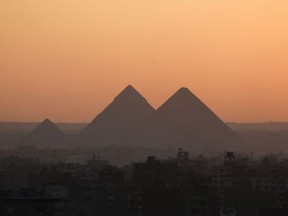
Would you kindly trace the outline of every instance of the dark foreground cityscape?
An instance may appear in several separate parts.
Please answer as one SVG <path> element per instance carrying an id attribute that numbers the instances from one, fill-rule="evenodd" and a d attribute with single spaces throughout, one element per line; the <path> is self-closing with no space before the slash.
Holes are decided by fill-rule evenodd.
<path id="1" fill-rule="evenodd" d="M 228 152 L 213 158 L 206 158 L 201 155 L 194 158 L 189 158 L 189 153 L 184 150 L 179 149 L 175 156 L 165 159 L 159 159 L 153 156 L 149 156 L 146 161 L 134 163 L 119 167 L 109 165 L 109 161 L 101 160 L 93 155 L 85 164 L 57 162 L 44 163 L 36 159 L 13 156 L 2 158 L 0 162 L 0 215 L 11 216 L 17 215 L 40 216 L 44 215 L 55 216 L 88 216 L 92 215 L 107 216 L 189 216 L 234 216 L 238 215 L 249 216 L 280 216 L 288 215 L 288 160 L 279 156 L 267 155 L 257 160 L 253 159 L 253 155 L 245 157 L 233 152 Z"/>

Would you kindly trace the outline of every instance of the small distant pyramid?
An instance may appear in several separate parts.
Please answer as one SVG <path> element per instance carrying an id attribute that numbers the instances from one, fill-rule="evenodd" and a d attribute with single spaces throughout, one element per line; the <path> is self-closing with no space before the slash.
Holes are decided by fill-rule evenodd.
<path id="1" fill-rule="evenodd" d="M 230 150 L 239 140 L 229 127 L 217 116 L 199 99 L 187 88 L 181 88 L 173 95 L 161 106 L 157 109 L 154 117 L 146 123 L 146 125 L 135 135 L 136 139 L 131 142 L 143 145 L 148 145 L 153 147 L 176 148 L 182 147 L 186 149 L 195 150 L 205 150 L 209 149 L 220 150 Z"/>
<path id="2" fill-rule="evenodd" d="M 155 111 L 143 96 L 132 86 L 128 85 L 114 100 L 113 102 L 98 115 L 96 117 L 79 135 L 79 142 L 85 145 L 96 147 L 102 146 L 115 145 L 125 145 L 125 141 L 130 134 L 137 128 L 140 126 L 145 119 L 150 117 Z"/>
<path id="3" fill-rule="evenodd" d="M 48 119 L 46 119 L 41 123 L 30 133 L 24 138 L 24 143 L 27 145 L 31 145 L 43 147 L 59 147 L 65 144 L 66 140 L 66 137 L 64 133 L 52 122 Z"/>

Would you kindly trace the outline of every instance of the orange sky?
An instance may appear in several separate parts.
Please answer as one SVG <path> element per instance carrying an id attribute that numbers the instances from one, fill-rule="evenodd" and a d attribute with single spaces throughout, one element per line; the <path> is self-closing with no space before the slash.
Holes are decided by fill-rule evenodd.
<path id="1" fill-rule="evenodd" d="M 288 121 L 288 0 L 51 0 L 47 1 L 31 0 L 0 0 L 0 121 L 39 121 L 47 117 L 54 121 L 81 122 L 88 122 L 98 113 L 105 108 L 126 85 L 131 84 L 156 108 L 180 87 L 185 86 L 189 88 L 225 121 L 251 122 L 274 121 Z"/>

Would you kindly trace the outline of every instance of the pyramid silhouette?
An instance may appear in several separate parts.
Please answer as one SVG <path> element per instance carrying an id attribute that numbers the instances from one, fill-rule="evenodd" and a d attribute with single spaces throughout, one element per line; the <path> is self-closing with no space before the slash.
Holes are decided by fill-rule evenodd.
<path id="1" fill-rule="evenodd" d="M 59 147 L 65 144 L 66 140 L 66 137 L 64 133 L 53 123 L 48 119 L 46 119 L 41 123 L 30 133 L 24 138 L 24 143 L 27 145 L 31 145 L 44 147 Z"/>
<path id="2" fill-rule="evenodd" d="M 173 95 L 161 106 L 155 111 L 141 94 L 133 87 L 129 85 L 115 98 L 113 102 L 90 123 L 79 135 L 78 140 L 82 145 L 90 147 L 99 147 L 113 145 L 131 146 L 135 147 L 174 148 L 182 147 L 189 150 L 218 150 L 218 151 L 235 149 L 235 146 L 240 143 L 238 138 L 227 125 L 187 88 L 181 88 Z"/>
<path id="3" fill-rule="evenodd" d="M 229 150 L 234 149 L 235 145 L 239 143 L 239 140 L 229 127 L 216 115 L 199 99 L 187 88 L 181 88 L 173 95 L 161 106 L 157 109 L 153 118 L 147 120 L 141 129 L 134 133 L 135 137 L 130 137 L 129 143 L 137 143 L 138 145 L 155 147 L 170 148 L 177 148 L 182 147 L 191 150 Z"/>
<path id="4" fill-rule="evenodd" d="M 150 117 L 155 110 L 154 110 L 143 96 L 132 86 L 128 85 L 114 100 L 105 110 L 98 115 L 96 117 L 79 135 L 79 142 L 86 146 L 94 146 L 121 145 L 125 145 L 127 139 L 132 131 L 139 127 L 145 119 Z"/>

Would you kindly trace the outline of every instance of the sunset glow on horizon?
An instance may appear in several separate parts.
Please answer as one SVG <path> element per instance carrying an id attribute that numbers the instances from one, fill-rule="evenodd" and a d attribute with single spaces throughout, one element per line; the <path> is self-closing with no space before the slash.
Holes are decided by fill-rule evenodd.
<path id="1" fill-rule="evenodd" d="M 156 109 L 181 87 L 186 86 L 224 121 L 247 122 L 288 121 L 288 2 L 283 0 L 200 0 L 155 0 L 151 1 L 113 0 L 100 1 L 96 0 L 51 0 L 47 1 L 31 0 L 2 0 L 0 6 L 0 121 L 41 121 L 47 117 L 56 122 L 89 122 L 111 102 L 129 84 L 133 85 L 148 101 Z"/>

